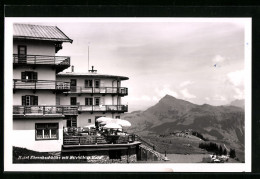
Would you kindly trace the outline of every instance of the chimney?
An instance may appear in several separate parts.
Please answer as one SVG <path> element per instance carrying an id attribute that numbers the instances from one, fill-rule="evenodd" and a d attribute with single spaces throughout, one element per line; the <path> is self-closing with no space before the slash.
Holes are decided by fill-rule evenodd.
<path id="1" fill-rule="evenodd" d="M 72 64 L 71 71 L 72 72 L 74 72 L 74 66 Z"/>
<path id="2" fill-rule="evenodd" d="M 98 72 L 96 71 L 98 70 L 94 70 L 94 66 L 93 65 L 91 70 L 89 70 L 89 72 L 94 73 Z"/>

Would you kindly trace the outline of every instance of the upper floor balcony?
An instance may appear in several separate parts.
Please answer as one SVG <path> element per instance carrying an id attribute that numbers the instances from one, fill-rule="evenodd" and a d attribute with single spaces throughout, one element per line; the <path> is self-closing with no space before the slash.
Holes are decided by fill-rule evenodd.
<path id="1" fill-rule="evenodd" d="M 25 79 L 21 79 L 23 80 L 18 79 L 14 79 L 13 82 L 13 88 L 14 92 L 17 90 L 25 89 L 36 90 L 48 90 L 64 92 L 65 91 L 69 91 L 70 89 L 70 82 L 55 81 L 49 80 L 43 80 Z"/>
<path id="2" fill-rule="evenodd" d="M 71 90 L 66 93 L 88 94 L 100 94 L 104 95 L 108 94 L 115 95 L 123 96 L 128 95 L 128 88 L 124 87 L 85 87 L 75 86 L 71 86 Z"/>
<path id="3" fill-rule="evenodd" d="M 70 67 L 70 57 L 66 56 L 55 56 L 37 55 L 23 55 L 13 54 L 13 67 L 22 66 L 30 66 L 34 67 L 41 66 L 50 66 L 54 68 L 55 68 L 57 73 L 62 71 L 67 68 Z"/>
<path id="4" fill-rule="evenodd" d="M 78 107 L 79 112 L 92 112 L 90 113 L 97 112 L 120 112 L 118 113 L 128 112 L 128 106 L 126 105 L 79 105 L 79 109 Z"/>
<path id="5" fill-rule="evenodd" d="M 36 117 L 42 118 L 46 117 L 47 118 L 58 118 L 67 116 L 76 115 L 78 114 L 78 107 L 76 106 L 63 106 L 45 105 L 30 105 L 26 106 L 22 105 L 14 105 L 13 108 L 13 117 L 16 118 L 26 118 L 24 117 L 33 118 L 38 118 Z"/>

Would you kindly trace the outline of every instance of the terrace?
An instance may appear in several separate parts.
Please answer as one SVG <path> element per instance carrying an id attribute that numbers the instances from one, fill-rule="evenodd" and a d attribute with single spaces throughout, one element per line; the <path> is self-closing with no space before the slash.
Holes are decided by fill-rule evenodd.
<path id="1" fill-rule="evenodd" d="M 60 92 L 69 91 L 70 89 L 70 82 L 55 81 L 47 80 L 28 80 L 22 79 L 24 80 L 14 79 L 13 82 L 13 88 L 14 92 L 17 90 L 25 89 L 40 90 L 52 90 L 58 92 L 58 91 Z"/>
<path id="2" fill-rule="evenodd" d="M 75 128 L 71 127 L 69 128 L 64 128 L 63 143 L 63 147 L 70 147 L 87 146 L 91 148 L 92 147 L 96 148 L 98 146 L 108 147 L 112 145 L 118 144 L 122 145 L 127 144 L 138 144 L 137 139 L 134 134 L 128 134 L 128 133 L 116 130 L 97 130 L 94 128 L 89 128 L 91 129 L 85 128 L 79 128 L 81 127 Z"/>
<path id="3" fill-rule="evenodd" d="M 55 68 L 57 73 L 62 71 L 67 68 L 70 67 L 70 57 L 66 56 L 55 56 L 37 55 L 23 55 L 13 54 L 13 67 L 22 66 L 30 66 L 35 67 L 40 65 L 41 66 L 50 66 L 54 68 Z"/>
<path id="4" fill-rule="evenodd" d="M 16 118 L 22 118 L 26 117 L 30 118 L 38 118 L 36 117 L 45 118 L 43 117 L 50 118 L 56 118 L 68 116 L 72 115 L 76 115 L 78 114 L 78 110 L 77 106 L 54 106 L 48 105 L 40 106 L 36 105 L 34 106 L 30 106 L 14 105 L 13 108 L 13 117 Z"/>
<path id="5" fill-rule="evenodd" d="M 102 105 L 98 106 L 94 105 L 79 105 L 78 109 L 80 113 L 81 112 L 92 112 L 90 113 L 95 112 L 128 112 L 128 105 Z"/>
<path id="6" fill-rule="evenodd" d="M 72 86 L 71 89 L 72 90 L 66 93 L 70 93 L 85 94 L 100 94 L 107 95 L 105 94 L 118 95 L 123 96 L 128 95 L 128 88 L 122 87 L 91 87 L 84 87 L 76 86 Z"/>

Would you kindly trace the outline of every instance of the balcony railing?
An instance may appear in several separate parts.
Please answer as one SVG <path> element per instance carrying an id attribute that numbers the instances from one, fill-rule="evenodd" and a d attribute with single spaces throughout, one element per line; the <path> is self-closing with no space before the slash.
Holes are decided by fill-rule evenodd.
<path id="1" fill-rule="evenodd" d="M 128 95 L 128 88 L 122 87 L 101 87 L 95 88 L 97 87 L 83 87 L 75 86 L 71 86 L 71 91 L 67 92 L 70 93 L 79 93 L 96 94 L 111 94 L 124 95 Z"/>
<path id="2" fill-rule="evenodd" d="M 19 89 L 34 89 L 32 90 L 41 89 L 55 90 L 64 91 L 69 91 L 70 89 L 70 82 L 53 81 L 49 80 L 22 80 L 14 79 L 13 82 L 13 88 L 14 90 Z"/>
<path id="3" fill-rule="evenodd" d="M 78 110 L 82 112 L 128 112 L 128 106 L 126 105 L 101 105 L 97 106 L 93 105 L 80 105 Z"/>
<path id="4" fill-rule="evenodd" d="M 14 66 L 21 65 L 41 65 L 56 66 L 57 70 L 57 72 L 59 72 L 69 67 L 70 65 L 70 57 L 66 56 L 55 56 L 37 55 L 23 55 L 13 54 L 13 62 Z"/>
<path id="5" fill-rule="evenodd" d="M 78 107 L 76 106 L 54 106 L 48 105 L 40 106 L 36 105 L 30 106 L 14 105 L 13 108 L 13 115 L 38 115 L 42 116 L 47 115 L 77 115 L 78 113 Z"/>

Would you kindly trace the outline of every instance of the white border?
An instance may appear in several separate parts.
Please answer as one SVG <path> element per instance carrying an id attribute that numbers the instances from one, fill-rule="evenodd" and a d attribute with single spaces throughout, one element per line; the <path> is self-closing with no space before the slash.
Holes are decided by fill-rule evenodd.
<path id="1" fill-rule="evenodd" d="M 116 171 L 125 172 L 133 172 L 131 171 L 140 172 L 251 172 L 251 96 L 251 64 L 252 60 L 251 49 L 252 18 L 5 18 L 5 61 L 4 66 L 5 78 L 4 87 L 5 91 L 4 102 L 5 109 L 4 124 L 4 171 L 44 171 L 48 172 L 53 171 L 74 172 L 85 171 L 83 172 L 90 171 L 96 172 L 97 171 L 112 172 Z M 12 31 L 14 22 L 20 23 L 33 22 L 43 23 L 56 22 L 62 23 L 71 22 L 126 22 L 124 23 L 133 22 L 141 22 L 139 23 L 148 22 L 237 22 L 245 24 L 245 100 L 245 163 L 236 163 L 232 164 L 228 163 L 220 164 L 193 164 L 187 163 L 183 164 L 171 163 L 151 164 L 147 163 L 143 164 L 13 164 L 12 161 L 12 138 L 12 101 L 13 93 L 12 87 L 13 75 L 12 60 L 6 60 L 8 59 L 12 59 L 12 52 L 13 46 L 12 41 Z"/>

